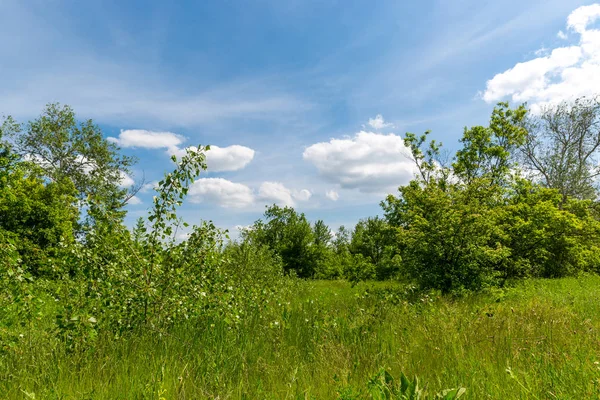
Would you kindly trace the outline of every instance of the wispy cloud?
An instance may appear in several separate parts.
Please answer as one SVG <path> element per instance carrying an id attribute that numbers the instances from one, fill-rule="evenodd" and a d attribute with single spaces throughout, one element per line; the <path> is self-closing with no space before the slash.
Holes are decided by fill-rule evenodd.
<path id="1" fill-rule="evenodd" d="M 47 102 L 58 101 L 74 106 L 80 116 L 117 124 L 155 123 L 162 126 L 191 127 L 219 122 L 225 119 L 242 119 L 273 120 L 310 109 L 309 103 L 289 93 L 267 77 L 246 79 L 242 77 L 222 82 L 204 82 L 196 77 L 188 77 L 188 85 L 179 85 L 183 77 L 159 73 L 160 62 L 148 64 L 140 60 L 128 58 L 109 46 L 106 52 L 98 51 L 77 38 L 72 29 L 74 18 L 66 18 L 57 10 L 66 7 L 59 1 L 54 10 L 42 3 L 37 4 L 8 0 L 0 3 L 0 37 L 11 39 L 0 41 L 0 50 L 2 62 L 2 90 L 0 94 L 0 112 L 21 117 L 30 117 L 38 114 Z M 39 6 L 43 12 L 34 10 Z M 40 17 L 47 11 L 46 17 Z"/>

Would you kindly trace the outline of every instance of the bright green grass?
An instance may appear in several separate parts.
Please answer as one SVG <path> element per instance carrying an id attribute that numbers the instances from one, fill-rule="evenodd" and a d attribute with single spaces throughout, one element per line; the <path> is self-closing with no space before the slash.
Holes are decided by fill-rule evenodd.
<path id="1" fill-rule="evenodd" d="M 151 331 L 136 334 L 126 340 L 99 338 L 94 348 L 82 355 L 64 354 L 55 340 L 32 333 L 22 351 L 5 354 L 0 361 L 0 398 L 73 399 L 165 399 L 240 398 L 253 399 L 338 398 L 341 392 L 348 398 L 367 398 L 367 381 L 383 366 L 396 376 L 401 372 L 419 377 L 422 384 L 434 391 L 452 387 L 466 387 L 468 399 L 600 399 L 600 277 L 555 280 L 534 280 L 507 291 L 456 300 L 445 298 L 415 298 L 411 304 L 393 295 L 392 284 L 362 284 L 352 288 L 347 282 L 312 282 L 298 285 L 288 304 L 277 305 L 279 318 L 250 318 L 237 330 L 218 323 L 188 323 L 163 336 Z"/>

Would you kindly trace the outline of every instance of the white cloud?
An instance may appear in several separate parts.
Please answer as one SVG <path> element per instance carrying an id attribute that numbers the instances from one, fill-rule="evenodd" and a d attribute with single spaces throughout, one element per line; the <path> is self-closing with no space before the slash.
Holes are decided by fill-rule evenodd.
<path id="1" fill-rule="evenodd" d="M 229 171 L 233 171 L 242 169 L 250 163 L 254 157 L 255 153 L 254 149 L 239 145 L 234 145 L 222 148 L 211 144 L 210 149 L 206 154 L 206 160 L 209 172 Z"/>
<path id="2" fill-rule="evenodd" d="M 255 151 L 252 149 L 245 146 L 237 145 L 233 145 L 225 147 L 221 147 L 214 145 L 210 145 L 210 149 L 205 153 L 208 172 L 215 172 L 234 171 L 242 169 L 250 163 L 254 157 Z M 190 146 L 186 148 L 180 148 L 176 147 L 170 148 L 166 151 L 171 155 L 175 155 L 179 158 L 185 155 L 188 149 L 193 151 L 198 148 L 195 146 Z"/>
<path id="3" fill-rule="evenodd" d="M 388 127 L 393 127 L 393 124 L 389 123 L 385 123 L 385 121 L 382 115 L 378 114 L 375 118 L 370 118 L 368 122 L 369 125 L 373 128 L 377 130 L 379 130 Z"/>
<path id="4" fill-rule="evenodd" d="M 294 200 L 292 196 L 292 192 L 281 183 L 277 182 L 263 182 L 259 189 L 258 195 L 259 199 L 268 202 L 272 202 L 284 206 L 288 206 L 293 207 L 295 204 Z"/>
<path id="5" fill-rule="evenodd" d="M 325 195 L 326 195 L 327 198 L 333 201 L 337 201 L 339 198 L 339 194 L 337 191 L 333 190 L 328 190 L 330 191 L 327 191 Z"/>
<path id="6" fill-rule="evenodd" d="M 576 98 L 600 93 L 600 30 L 588 27 L 600 17 L 600 3 L 589 6 L 579 7 L 570 14 L 567 20 L 567 29 L 579 35 L 580 39 L 578 45 L 554 48 L 550 54 L 517 64 L 503 73 L 498 74 L 487 82 L 483 98 L 487 102 L 492 102 L 508 98 L 516 102 L 527 102 L 531 105 L 534 112 L 542 106 Z M 565 33 L 561 31 L 558 36 L 563 39 L 567 37 Z"/>
<path id="7" fill-rule="evenodd" d="M 292 193 L 293 198 L 299 201 L 307 201 L 312 197 L 312 193 L 308 190 L 307 189 L 304 189 L 300 190 L 293 190 Z"/>
<path id="8" fill-rule="evenodd" d="M 143 203 L 141 199 L 140 198 L 136 196 L 132 196 L 128 201 L 128 204 L 133 205 L 138 205 Z"/>
<path id="9" fill-rule="evenodd" d="M 119 187 L 123 188 L 127 188 L 133 186 L 135 182 L 132 177 L 127 174 L 126 172 L 122 171 L 120 173 L 120 178 Z"/>
<path id="10" fill-rule="evenodd" d="M 205 153 L 208 172 L 213 172 L 236 171 L 244 168 L 251 162 L 254 157 L 255 153 L 254 149 L 239 145 L 234 145 L 225 147 L 221 147 L 214 145 L 210 145 L 210 149 Z M 186 154 L 186 150 L 197 150 L 196 146 L 192 146 L 185 148 L 180 148 L 176 147 L 170 148 L 166 151 L 171 155 L 176 155 L 179 159 Z"/>
<path id="11" fill-rule="evenodd" d="M 557 37 L 562 40 L 566 40 L 568 37 L 566 33 L 561 30 L 557 33 Z"/>
<path id="12" fill-rule="evenodd" d="M 408 150 L 405 146 L 402 138 L 394 134 L 383 134 L 361 131 L 352 138 L 336 139 L 311 145 L 303 152 L 303 158 L 316 166 L 319 171 L 327 180 L 338 184 L 345 188 L 356 188 L 363 192 L 375 192 L 380 193 L 394 190 L 399 186 L 407 183 L 414 177 L 415 167 Z"/>
<path id="13" fill-rule="evenodd" d="M 250 206 L 254 203 L 254 195 L 251 188 L 243 184 L 235 183 L 225 179 L 219 178 L 202 178 L 195 181 L 191 186 L 188 193 L 191 202 L 196 203 L 207 202 L 217 204 L 226 208 L 242 208 Z"/>
<path id="14" fill-rule="evenodd" d="M 158 181 L 152 181 L 147 183 L 146 183 L 140 188 L 140 192 L 142 193 L 146 193 L 155 189 L 158 187 Z"/>
<path id="15" fill-rule="evenodd" d="M 178 232 L 176 235 L 176 239 L 178 242 L 182 242 L 188 240 L 191 234 L 188 232 Z"/>
<path id="16" fill-rule="evenodd" d="M 109 137 L 108 140 L 124 148 L 130 148 L 135 147 L 151 149 L 165 149 L 169 155 L 184 156 L 186 153 L 186 148 L 179 147 L 187 138 L 171 132 L 159 132 L 135 129 L 132 130 L 122 130 L 118 138 Z M 241 169 L 248 165 L 254 157 L 255 153 L 254 149 L 239 145 L 234 145 L 226 147 L 220 147 L 215 145 L 211 145 L 210 150 L 206 152 L 206 160 L 209 172 L 233 171 Z M 195 145 L 187 148 L 188 149 L 196 149 Z"/>
<path id="17" fill-rule="evenodd" d="M 567 26 L 571 29 L 578 33 L 585 33 L 588 25 L 596 20 L 600 15 L 600 4 L 594 4 L 592 5 L 579 7 L 570 14 L 567 20 Z"/>
<path id="18" fill-rule="evenodd" d="M 121 130 L 118 138 L 109 137 L 108 140 L 117 144 L 121 147 L 126 148 L 137 147 L 150 149 L 171 148 L 176 148 L 185 141 L 185 138 L 172 132 L 158 132 L 136 129 L 132 129 L 130 130 Z"/>
<path id="19" fill-rule="evenodd" d="M 295 200 L 302 201 L 307 201 L 312 196 L 311 192 L 305 189 L 301 190 L 291 190 L 279 182 L 263 182 L 260 186 L 257 193 L 251 188 L 245 184 L 237 183 L 221 178 L 202 178 L 195 181 L 191 186 L 188 193 L 191 203 L 201 203 L 205 202 L 219 205 L 226 208 L 246 208 L 254 206 L 275 203 L 281 206 L 295 206 Z"/>

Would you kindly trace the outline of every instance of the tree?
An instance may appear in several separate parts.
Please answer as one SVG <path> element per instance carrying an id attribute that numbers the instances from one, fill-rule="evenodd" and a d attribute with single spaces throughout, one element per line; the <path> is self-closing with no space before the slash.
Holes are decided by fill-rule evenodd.
<path id="1" fill-rule="evenodd" d="M 89 200 L 88 212 L 94 219 L 107 212 L 116 212 L 122 208 L 131 196 L 120 185 L 124 173 L 128 173 L 134 159 L 118 154 L 118 146 L 105 140 L 99 127 L 90 120 L 78 123 L 74 112 L 70 107 L 57 104 L 48 104 L 40 117 L 23 126 L 17 127 L 13 125 L 12 134 L 15 138 L 16 150 L 23 159 L 33 161 L 43 172 L 43 177 L 54 182 L 71 181 L 77 191 L 77 197 L 81 200 Z"/>
<path id="2" fill-rule="evenodd" d="M 57 266 L 53 264 L 62 249 L 74 243 L 73 225 L 77 218 L 78 213 L 74 188 L 67 183 L 45 183 L 40 178 L 33 175 L 26 176 L 22 170 L 17 170 L 10 177 L 0 194 L 0 229 L 15 234 L 17 239 L 16 244 L 24 266 L 31 272 L 36 275 L 47 272 L 57 272 Z"/>
<path id="3" fill-rule="evenodd" d="M 74 188 L 70 182 L 45 182 L 40 176 L 39 168 L 20 161 L 18 155 L 12 151 L 12 147 L 3 137 L 18 131 L 19 127 L 12 118 L 7 118 L 0 126 L 0 229 L 4 238 L 13 237 L 14 248 L 20 255 L 20 260 L 27 270 L 35 275 L 57 269 L 54 264 L 61 249 L 73 243 L 73 225 L 78 215 Z"/>
<path id="4" fill-rule="evenodd" d="M 247 238 L 260 245 L 266 245 L 282 259 L 284 270 L 288 272 L 293 271 L 300 277 L 306 278 L 314 276 L 316 268 L 314 253 L 311 248 L 314 243 L 314 236 L 313 229 L 303 213 L 299 214 L 291 207 L 280 207 L 274 204 L 266 209 L 264 216 L 266 221 L 256 220 Z"/>
<path id="5" fill-rule="evenodd" d="M 354 229 L 349 247 L 352 254 L 356 255 L 360 254 L 364 262 L 372 264 L 376 279 L 386 279 L 392 277 L 397 271 L 399 261 L 394 231 L 383 218 L 377 217 L 369 217 L 358 222 Z"/>
<path id="6" fill-rule="evenodd" d="M 452 165 L 454 175 L 460 179 L 464 184 L 468 185 L 479 179 L 486 180 L 490 186 L 496 185 L 505 186 L 508 182 L 511 169 L 514 165 L 511 155 L 516 149 L 524 143 L 527 133 L 522 125 L 527 112 L 524 105 L 512 110 L 507 103 L 500 103 L 494 108 L 488 127 L 476 126 L 465 130 L 461 141 L 463 148 L 457 151 L 455 161 Z"/>
<path id="7" fill-rule="evenodd" d="M 503 234 L 501 239 L 504 246 L 510 249 L 510 254 L 499 268 L 502 279 L 512 279 L 530 276 L 538 277 L 553 278 L 576 274 L 580 271 L 595 271 L 600 265 L 600 223 L 590 200 L 581 200 L 570 198 L 563 204 L 562 194 L 558 190 L 543 187 L 525 179 L 518 179 L 514 184 L 505 206 L 497 211 L 500 215 L 499 222 Z"/>
<path id="8" fill-rule="evenodd" d="M 314 244 L 318 246 L 328 246 L 332 238 L 331 232 L 328 226 L 324 222 L 323 220 L 317 220 L 313 226 Z"/>
<path id="9" fill-rule="evenodd" d="M 387 222 L 395 228 L 402 259 L 402 269 L 423 288 L 433 288 L 448 292 L 477 289 L 494 284 L 498 274 L 497 268 L 509 254 L 509 250 L 501 243 L 502 232 L 499 226 L 500 215 L 498 211 L 505 201 L 506 190 L 510 186 L 511 150 L 520 144 L 524 139 L 525 132 L 521 125 L 526 112 L 524 108 L 510 109 L 506 103 L 500 103 L 494 110 L 488 127 L 478 126 L 465 130 L 462 140 L 463 147 L 458 151 L 451 169 L 436 162 L 440 154 L 440 146 L 434 143 L 422 150 L 425 145 L 426 135 L 419 138 L 407 133 L 405 141 L 411 152 L 421 174 L 408 185 L 399 188 L 399 196 L 389 196 L 382 204 Z"/>
<path id="10" fill-rule="evenodd" d="M 540 114 L 532 114 L 525 123 L 528 131 L 524 145 L 520 147 L 518 153 L 526 168 L 533 173 L 535 178 L 545 187 L 557 189 L 562 196 L 561 204 L 565 204 L 569 196 L 579 199 L 595 199 L 597 195 L 594 181 L 600 174 L 600 166 L 598 157 L 600 146 L 600 103 L 597 98 L 583 98 L 577 99 L 574 103 L 563 102 L 557 105 L 542 107 Z"/>
<path id="11" fill-rule="evenodd" d="M 314 264 L 315 278 L 324 279 L 332 279 L 337 278 L 341 275 L 342 271 L 333 251 L 332 242 L 333 236 L 329 227 L 325 224 L 323 220 L 317 220 L 313 225 L 313 241 L 310 247 L 311 255 L 311 260 Z"/>

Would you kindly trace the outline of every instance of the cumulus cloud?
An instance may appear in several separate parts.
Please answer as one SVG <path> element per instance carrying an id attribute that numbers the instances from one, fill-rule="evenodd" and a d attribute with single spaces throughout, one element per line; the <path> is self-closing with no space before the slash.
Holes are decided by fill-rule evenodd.
<path id="1" fill-rule="evenodd" d="M 142 193 L 146 193 L 155 189 L 158 187 L 158 181 L 152 181 L 147 183 L 146 183 L 140 188 L 140 192 Z"/>
<path id="2" fill-rule="evenodd" d="M 258 195 L 259 199 L 266 202 L 270 202 L 285 206 L 289 206 L 293 207 L 295 204 L 294 200 L 292 197 L 292 192 L 281 183 L 277 182 L 263 182 L 259 189 Z"/>
<path id="3" fill-rule="evenodd" d="M 255 153 L 254 149 L 239 145 L 234 145 L 226 147 L 219 147 L 211 144 L 210 149 L 206 154 L 206 159 L 208 170 L 217 172 L 222 171 L 233 171 L 242 169 L 248 165 L 253 160 Z"/>
<path id="4" fill-rule="evenodd" d="M 211 145 L 209 150 L 205 153 L 208 171 L 215 172 L 234 171 L 242 169 L 250 163 L 254 157 L 255 152 L 253 149 L 239 145 L 235 145 L 224 147 L 220 147 L 215 145 Z M 196 146 L 192 146 L 185 148 L 172 148 L 167 150 L 170 155 L 176 155 L 177 157 L 181 157 L 185 155 L 187 149 L 192 150 L 196 150 Z"/>
<path id="5" fill-rule="evenodd" d="M 222 178 L 202 178 L 195 181 L 190 188 L 188 194 L 191 202 L 196 203 L 211 203 L 227 208 L 246 208 L 261 205 L 274 203 L 283 206 L 296 206 L 296 201 L 306 201 L 311 197 L 312 193 L 305 189 L 300 190 L 290 189 L 280 182 L 263 182 L 256 191 L 244 184 L 232 182 Z"/>
<path id="6" fill-rule="evenodd" d="M 331 182 L 339 184 L 344 188 L 356 188 L 363 192 L 372 192 L 381 193 L 394 190 L 399 186 L 407 183 L 414 177 L 415 167 L 409 152 L 400 136 L 393 134 L 384 134 L 361 131 L 351 138 L 337 139 L 332 139 L 328 142 L 317 143 L 306 148 L 303 154 L 303 158 L 317 167 L 321 175 Z"/>
<path id="7" fill-rule="evenodd" d="M 136 129 L 130 130 L 121 130 L 118 138 L 110 137 L 107 140 L 112 142 L 124 148 L 136 148 L 159 149 L 163 148 L 172 149 L 177 149 L 179 145 L 185 141 L 184 137 L 171 132 L 158 132 Z"/>
<path id="8" fill-rule="evenodd" d="M 339 199 L 339 195 L 337 191 L 333 190 L 328 190 L 330 191 L 327 191 L 325 195 L 326 195 L 327 198 L 333 201 L 337 201 Z"/>
<path id="9" fill-rule="evenodd" d="M 137 196 L 133 196 L 128 200 L 128 204 L 133 205 L 137 205 L 142 204 L 142 200 L 138 197 Z"/>
<path id="10" fill-rule="evenodd" d="M 312 194 L 309 190 L 305 189 L 301 189 L 303 190 L 295 190 L 291 193 L 295 200 L 302 201 L 307 201 L 311 198 Z"/>
<path id="11" fill-rule="evenodd" d="M 570 14 L 567 20 L 567 26 L 576 32 L 581 33 L 585 33 L 587 26 L 596 20 L 600 15 L 600 4 L 594 4 L 592 5 L 579 7 Z"/>
<path id="12" fill-rule="evenodd" d="M 134 185 L 135 182 L 134 182 L 133 178 L 123 171 L 121 171 L 120 174 L 120 178 L 119 187 L 124 188 L 128 188 Z"/>
<path id="13" fill-rule="evenodd" d="M 133 130 L 122 130 L 118 138 L 109 137 L 108 140 L 124 148 L 132 148 L 165 149 L 169 155 L 175 155 L 180 158 L 186 154 L 186 149 L 179 146 L 185 142 L 186 138 L 180 135 L 170 132 L 159 132 L 135 129 Z M 226 147 L 220 147 L 215 145 L 211 145 L 210 150 L 206 152 L 206 162 L 209 171 L 213 172 L 234 171 L 242 169 L 250 163 L 254 157 L 255 153 L 254 149 L 239 145 L 234 145 Z M 197 149 L 193 145 L 187 149 Z"/>
<path id="14" fill-rule="evenodd" d="M 369 125 L 374 129 L 379 130 L 388 127 L 393 127 L 393 124 L 389 123 L 386 123 L 382 115 L 378 114 L 375 118 L 370 118 L 368 122 Z"/>
<path id="15" fill-rule="evenodd" d="M 250 206 L 254 203 L 254 195 L 251 188 L 243 184 L 237 183 L 221 178 L 202 178 L 195 181 L 191 186 L 188 193 L 191 202 L 196 203 L 207 202 L 214 203 L 226 208 L 242 208 Z"/>
<path id="16" fill-rule="evenodd" d="M 496 75 L 487 82 L 483 98 L 487 102 L 493 102 L 508 98 L 516 102 L 528 102 L 535 113 L 542 106 L 570 100 L 577 97 L 594 95 L 600 92 L 600 29 L 589 28 L 600 16 L 600 3 L 594 5 L 579 7 L 570 14 L 567 20 L 567 31 L 579 35 L 579 44 L 555 48 L 550 53 L 525 62 L 517 63 L 514 67 Z M 567 33 L 560 31 L 557 36 L 562 39 L 567 39 Z"/>

